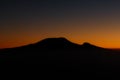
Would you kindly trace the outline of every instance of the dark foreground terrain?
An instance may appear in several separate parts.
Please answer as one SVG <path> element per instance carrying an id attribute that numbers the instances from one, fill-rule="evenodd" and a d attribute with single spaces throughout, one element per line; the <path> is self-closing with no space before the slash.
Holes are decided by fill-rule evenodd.
<path id="1" fill-rule="evenodd" d="M 48 72 L 70 72 L 81 73 L 85 75 L 90 75 L 102 77 L 100 76 L 108 76 L 119 75 L 120 69 L 120 51 L 118 50 L 115 51 L 115 50 L 106 49 L 92 45 L 88 43 L 85 43 L 81 45 L 76 44 L 71 42 L 64 38 L 47 38 L 37 43 L 28 45 L 25 46 L 8 49 L 1 49 L 0 52 L 0 64 L 1 66 L 6 65 L 8 66 L 6 68 L 10 67 L 10 66 L 15 68 L 21 67 L 18 69 L 24 69 L 24 68 L 32 70 L 40 70 L 47 73 Z"/>

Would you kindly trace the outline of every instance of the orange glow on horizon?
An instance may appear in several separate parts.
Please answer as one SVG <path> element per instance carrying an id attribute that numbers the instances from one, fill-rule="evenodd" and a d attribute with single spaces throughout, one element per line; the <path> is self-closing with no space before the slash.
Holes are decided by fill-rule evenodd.
<path id="1" fill-rule="evenodd" d="M 93 39 L 84 39 L 76 38 L 72 38 L 68 37 L 68 39 L 66 36 L 67 39 L 75 43 L 79 44 L 83 44 L 84 42 L 88 42 L 94 45 L 105 48 L 120 48 L 120 42 L 119 41 L 111 40 L 102 40 L 93 38 L 95 39 L 91 40 Z M 20 40 L 14 41 L 16 40 L 9 42 L 5 42 L 0 45 L 0 48 L 8 48 L 17 47 L 29 44 L 35 43 L 45 38 L 40 39 L 40 37 L 38 41 L 38 38 L 35 39 L 27 39 L 29 40 L 25 39 L 27 40 L 23 39 L 25 40 Z"/>

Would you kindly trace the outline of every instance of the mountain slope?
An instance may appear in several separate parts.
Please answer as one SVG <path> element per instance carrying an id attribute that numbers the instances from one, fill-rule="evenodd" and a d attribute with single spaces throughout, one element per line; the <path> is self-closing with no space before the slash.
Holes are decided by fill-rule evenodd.
<path id="1" fill-rule="evenodd" d="M 39 42 L 32 44 L 15 48 L 1 50 L 0 53 L 0 64 L 16 64 L 20 65 L 33 64 L 38 64 L 41 66 L 48 67 L 46 68 L 52 67 L 56 70 L 62 71 L 66 71 L 65 69 L 68 68 L 72 69 L 67 71 L 75 71 L 89 72 L 93 72 L 96 70 L 97 70 L 99 74 L 99 71 L 103 71 L 103 72 L 109 69 L 108 66 L 109 67 L 111 67 L 110 69 L 113 70 L 117 71 L 118 70 L 120 66 L 117 65 L 120 65 L 120 54 L 114 51 L 106 49 L 96 46 L 93 45 L 89 43 L 85 43 L 81 45 L 76 44 L 64 38 L 48 38 Z M 118 54 L 119 55 L 114 55 L 114 54 Z M 116 68 L 117 70 L 113 69 Z"/>

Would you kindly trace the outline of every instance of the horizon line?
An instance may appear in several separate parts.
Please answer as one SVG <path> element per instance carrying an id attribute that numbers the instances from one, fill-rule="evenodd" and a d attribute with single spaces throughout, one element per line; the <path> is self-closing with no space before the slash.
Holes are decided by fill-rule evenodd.
<path id="1" fill-rule="evenodd" d="M 57 39 L 62 38 L 67 40 L 71 42 L 79 45 L 84 45 L 82 44 L 86 43 L 96 46 L 103 48 L 110 49 L 114 49 L 119 50 L 120 48 L 120 47 L 115 47 L 117 48 L 113 47 L 115 48 L 111 47 L 104 47 L 97 45 L 95 45 L 90 42 L 86 42 L 86 41 L 81 44 L 73 42 L 74 41 L 71 41 L 68 39 L 64 37 L 53 37 L 54 40 L 55 39 Z M 9 47 L 0 47 L 0 49 L 7 49 L 20 47 L 25 46 L 32 44 L 33 44 L 43 41 L 41 40 L 49 39 L 53 39 L 52 38 L 46 38 L 42 39 L 36 42 L 25 44 L 17 46 Z"/>

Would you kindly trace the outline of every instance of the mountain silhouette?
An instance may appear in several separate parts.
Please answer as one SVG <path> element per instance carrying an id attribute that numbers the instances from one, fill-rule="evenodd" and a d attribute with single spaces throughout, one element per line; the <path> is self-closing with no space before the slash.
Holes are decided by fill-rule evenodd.
<path id="1" fill-rule="evenodd" d="M 51 49 L 60 49 L 65 48 L 74 47 L 72 46 L 76 44 L 71 42 L 70 41 L 63 37 L 59 37 L 61 38 L 48 38 L 34 44 L 34 46 L 37 46 L 42 48 Z"/>
<path id="2" fill-rule="evenodd" d="M 85 42 L 84 41 L 83 46 L 90 47 L 98 47 L 87 42 Z"/>
<path id="3" fill-rule="evenodd" d="M 58 72 L 66 72 L 64 71 L 73 72 L 81 72 L 85 73 L 87 72 L 99 74 L 103 74 L 104 72 L 111 73 L 111 74 L 116 71 L 120 71 L 120 52 L 118 51 L 107 49 L 97 46 L 94 45 L 87 42 L 83 43 L 82 45 L 74 43 L 70 41 L 63 37 L 58 37 L 60 38 L 47 38 L 38 42 L 31 44 L 19 47 L 6 49 L 1 49 L 0 52 L 0 63 L 1 65 L 5 64 L 14 65 L 27 65 L 31 64 L 38 65 L 43 68 L 39 68 L 39 69 L 52 70 L 50 68 Z M 110 70 L 112 71 L 109 71 Z"/>

